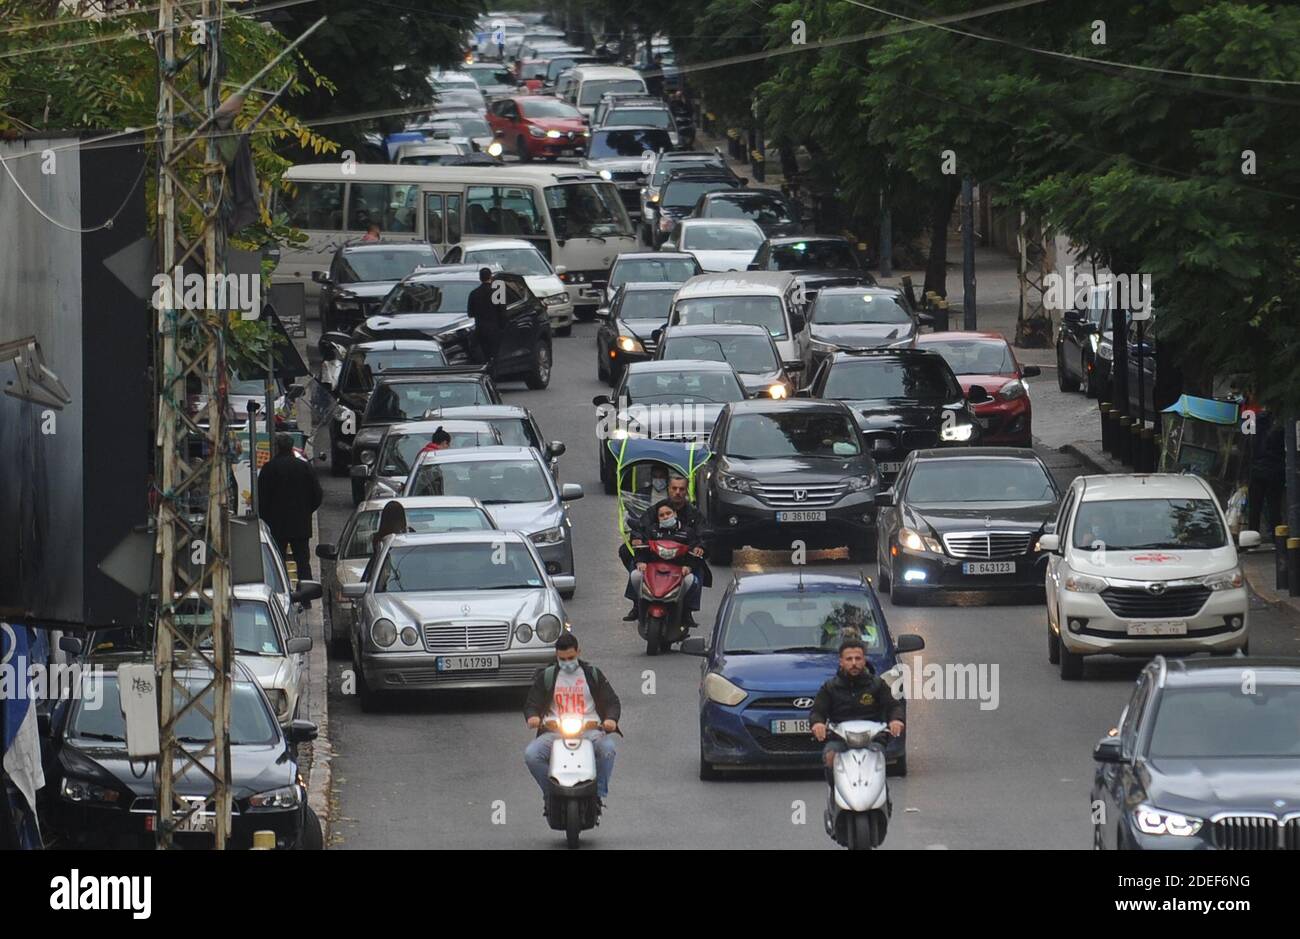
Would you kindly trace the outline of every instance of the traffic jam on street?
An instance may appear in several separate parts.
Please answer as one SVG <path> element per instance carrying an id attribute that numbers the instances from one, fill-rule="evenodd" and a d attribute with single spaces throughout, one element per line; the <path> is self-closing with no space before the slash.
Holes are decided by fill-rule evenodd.
<path id="1" fill-rule="evenodd" d="M 146 381 L 140 423 L 106 438 L 114 386 L 94 391 L 91 319 L 68 335 L 22 313 L 0 318 L 0 349 L 19 371 L 0 407 L 4 534 L 3 659 L 72 680 L 62 695 L 5 679 L 1 845 L 26 848 L 535 849 L 1300 850 L 1300 538 L 1294 382 L 1297 228 L 1300 170 L 1281 127 L 1298 100 L 1300 17 L 1278 5 L 1152 3 L 1150 16 L 1112 3 L 1044 5 L 830 4 L 538 2 L 487 12 L 477 3 L 203 3 L 224 25 L 186 18 L 149 35 L 170 60 L 222 61 L 222 91 L 191 99 L 162 80 L 159 100 L 179 116 L 133 139 L 141 177 L 79 207 L 85 296 L 138 262 L 164 272 L 120 386 Z M 71 165 L 75 148 L 133 122 L 96 98 L 95 134 L 45 132 L 77 120 L 10 115 L 0 207 L 52 253 L 63 243 L 46 219 L 81 202 L 45 198 L 40 153 Z M 157 27 L 156 6 L 59 3 L 14 18 L 8 56 L 60 22 L 68 63 L 116 29 Z M 88 478 L 147 438 L 148 489 L 133 527 L 91 519 L 122 494 Z M 188 321 L 184 273 L 250 271 L 259 305 L 248 315 L 200 296 Z M 1073 116 L 1103 122 L 1120 107 L 1151 109 L 1131 139 L 1035 125 L 1064 94 L 1031 67 L 1067 89 Z M 75 527 L 46 510 L 42 466 L 84 451 Z M 29 568 L 41 538 L 88 557 L 76 587 Z M 120 203 L 154 255 L 94 242 Z M 402 33 L 394 59 L 329 59 L 350 28 L 358 45 Z M 131 594 L 125 616 L 91 600 L 98 577 Z M 43 451 L 57 418 L 85 450 Z M 1246 59 L 1202 31 L 1221 27 L 1256 52 Z M 1248 896 L 1249 879 L 1197 894 L 1218 901 Z M 43 262 L 14 240 L 13 278 Z M 76 592 L 83 619 L 49 604 Z"/>

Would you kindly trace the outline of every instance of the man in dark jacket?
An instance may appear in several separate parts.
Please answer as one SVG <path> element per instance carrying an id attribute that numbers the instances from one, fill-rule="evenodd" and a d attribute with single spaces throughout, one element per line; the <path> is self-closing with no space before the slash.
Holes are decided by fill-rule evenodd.
<path id="1" fill-rule="evenodd" d="M 655 530 L 642 533 L 643 538 L 679 542 L 688 546 L 689 553 L 683 566 L 691 568 L 683 584 L 684 592 L 685 619 L 687 626 L 696 626 L 692 613 L 699 610 L 702 591 L 702 581 L 701 568 L 707 568 L 702 559 L 703 551 L 698 530 L 686 525 L 676 514 L 670 502 L 664 501 L 656 506 L 657 518 Z M 652 552 L 647 543 L 639 542 L 634 557 L 635 567 L 630 573 L 625 595 L 633 604 L 632 609 L 635 618 L 639 613 L 637 605 L 641 594 L 642 581 L 647 565 L 659 559 Z"/>
<path id="2" fill-rule="evenodd" d="M 505 321 L 504 304 L 497 304 L 494 299 L 495 286 L 492 282 L 492 270 L 484 266 L 479 272 L 480 285 L 468 295 L 468 312 L 475 324 L 475 342 L 477 347 L 479 363 L 487 365 L 489 374 L 493 374 Z"/>
<path id="3" fill-rule="evenodd" d="M 547 791 L 551 748 L 559 734 L 543 728 L 543 723 L 557 722 L 565 715 L 582 716 L 585 722 L 599 723 L 599 727 L 585 730 L 583 736 L 593 741 L 597 763 L 597 796 L 602 802 L 607 796 L 616 753 L 614 733 L 619 732 L 618 721 L 621 716 L 621 704 L 609 681 L 597 667 L 579 658 L 579 642 L 571 632 L 563 632 L 555 643 L 556 663 L 538 670 L 528 693 L 524 713 L 528 727 L 538 731 L 537 737 L 526 747 L 524 757 L 526 765 L 545 795 Z"/>
<path id="4" fill-rule="evenodd" d="M 629 572 L 633 571 L 636 561 L 633 552 L 646 544 L 648 537 L 658 530 L 659 508 L 665 504 L 671 507 L 683 529 L 694 532 L 701 540 L 705 531 L 704 517 L 689 499 L 689 482 L 681 475 L 673 473 L 668 480 L 666 499 L 653 503 L 641 517 L 638 524 L 630 530 L 633 551 L 629 551 L 626 545 L 621 545 L 619 549 L 620 559 Z M 702 587 L 712 587 L 711 572 L 706 564 L 698 563 L 693 565 Z M 702 559 L 705 553 L 702 545 L 697 542 L 691 553 L 696 559 Z M 635 602 L 623 621 L 630 622 L 639 618 Z"/>
<path id="5" fill-rule="evenodd" d="M 1284 424 L 1274 420 L 1270 411 L 1256 411 L 1255 434 L 1252 438 L 1252 456 L 1249 473 L 1248 512 L 1248 530 L 1259 531 L 1266 506 L 1268 519 L 1273 526 L 1284 524 L 1283 499 L 1286 486 Z M 1266 544 L 1272 540 L 1273 531 L 1261 532 Z"/>
<path id="6" fill-rule="evenodd" d="M 281 432 L 274 437 L 274 457 L 263 466 L 258 475 L 258 499 L 259 515 L 267 524 L 282 555 L 287 557 L 291 549 L 296 564 L 298 581 L 313 580 L 308 546 L 312 533 L 312 516 L 322 503 L 323 495 L 321 487 L 310 464 L 295 455 L 292 436 Z"/>
<path id="7" fill-rule="evenodd" d="M 828 722 L 841 722 L 853 720 L 865 720 L 888 723 L 890 734 L 901 735 L 904 729 L 902 702 L 894 698 L 891 687 L 875 674 L 867 660 L 865 646 L 861 639 L 850 634 L 839 646 L 840 666 L 837 674 L 823 684 L 815 697 L 810 714 L 811 731 L 817 740 L 824 743 L 823 756 L 829 783 L 835 754 L 846 751 L 847 747 L 843 740 L 828 738 Z"/>

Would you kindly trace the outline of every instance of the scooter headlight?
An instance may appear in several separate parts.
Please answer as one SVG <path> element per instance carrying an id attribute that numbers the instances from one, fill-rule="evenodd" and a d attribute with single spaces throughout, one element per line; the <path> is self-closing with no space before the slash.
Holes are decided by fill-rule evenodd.
<path id="1" fill-rule="evenodd" d="M 583 726 L 583 722 L 582 718 L 575 716 L 566 716 L 561 719 L 560 724 L 561 731 L 564 736 L 575 736 L 581 732 Z"/>

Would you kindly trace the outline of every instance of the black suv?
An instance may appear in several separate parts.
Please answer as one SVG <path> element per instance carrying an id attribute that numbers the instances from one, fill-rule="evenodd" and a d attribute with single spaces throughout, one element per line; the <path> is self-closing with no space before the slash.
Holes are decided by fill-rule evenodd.
<path id="1" fill-rule="evenodd" d="M 319 311 L 322 331 L 350 330 L 378 311 L 384 299 L 396 284 L 420 267 L 437 267 L 441 262 L 433 247 L 423 242 L 398 243 L 382 242 L 344 244 L 336 251 L 328 271 L 313 271 L 311 279 L 320 285 Z"/>
<path id="2" fill-rule="evenodd" d="M 1144 668 L 1117 725 L 1094 748 L 1096 771 L 1091 793 L 1095 848 L 1190 850 L 1300 850 L 1300 734 L 1296 728 L 1300 705 L 1300 665 L 1295 658 L 1251 658 L 1182 660 L 1158 656 Z"/>
<path id="3" fill-rule="evenodd" d="M 852 561 L 870 561 L 875 553 L 875 496 L 880 484 L 870 450 L 850 410 L 841 403 L 828 401 L 751 399 L 724 407 L 708 444 L 714 456 L 706 465 L 701 500 L 708 528 L 711 559 L 730 565 L 733 551 L 744 546 L 790 551 L 795 540 L 803 540 L 809 548 L 848 547 Z"/>
<path id="4" fill-rule="evenodd" d="M 821 289 L 834 286 L 875 285 L 876 281 L 851 243 L 843 237 L 821 235 L 770 237 L 757 251 L 747 269 L 759 271 L 786 271 L 794 274 L 802 287 L 805 300 L 811 304 Z"/>
<path id="5" fill-rule="evenodd" d="M 781 193 L 768 190 L 749 189 L 736 192 L 724 191 L 708 193 L 700 197 L 690 217 L 713 219 L 747 219 L 756 223 L 768 238 L 797 235 L 802 231 L 802 223 L 794 206 Z"/>
<path id="6" fill-rule="evenodd" d="M 695 168 L 684 167 L 672 172 L 659 190 L 657 219 L 653 230 L 655 247 L 661 245 L 670 235 L 679 221 L 690 216 L 701 197 L 708 193 L 742 188 L 736 176 L 730 172 L 707 167 Z"/>
<path id="7" fill-rule="evenodd" d="M 813 397 L 844 402 L 854 411 L 884 480 L 892 483 L 906 456 L 914 450 L 946 446 L 964 446 L 977 442 L 979 429 L 971 406 L 989 398 L 967 400 L 958 381 L 941 355 L 930 351 L 906 349 L 881 349 L 832 353 L 819 367 L 807 392 Z"/>

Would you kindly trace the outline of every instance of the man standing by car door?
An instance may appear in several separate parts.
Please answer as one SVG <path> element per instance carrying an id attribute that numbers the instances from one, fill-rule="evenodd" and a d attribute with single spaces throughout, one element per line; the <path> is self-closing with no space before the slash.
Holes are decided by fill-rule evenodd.
<path id="1" fill-rule="evenodd" d="M 468 311 L 475 324 L 475 338 L 479 363 L 487 365 L 489 374 L 494 374 L 496 361 L 505 325 L 505 304 L 496 302 L 495 289 L 490 268 L 485 267 L 479 270 L 480 285 L 470 293 L 468 300 Z M 502 283 L 501 290 L 506 286 Z"/>
<path id="2" fill-rule="evenodd" d="M 282 555 L 287 557 L 291 549 L 297 569 L 297 581 L 313 580 L 308 546 L 312 533 L 312 516 L 323 502 L 323 492 L 310 463 L 297 457 L 294 452 L 293 439 L 289 434 L 281 433 L 274 437 L 274 457 L 263 466 L 258 475 L 258 499 L 259 515 L 268 525 Z"/>

